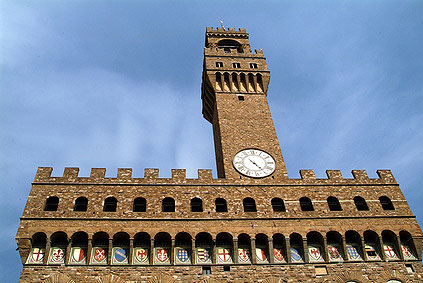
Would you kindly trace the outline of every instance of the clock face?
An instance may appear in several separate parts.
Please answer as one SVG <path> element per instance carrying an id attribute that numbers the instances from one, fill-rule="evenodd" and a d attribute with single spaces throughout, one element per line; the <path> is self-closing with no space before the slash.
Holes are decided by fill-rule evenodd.
<path id="1" fill-rule="evenodd" d="M 240 173 L 246 176 L 256 178 L 261 178 L 266 177 L 270 175 L 274 172 L 275 168 L 275 161 L 271 155 L 261 150 L 255 149 L 244 149 L 236 154 L 233 160 L 233 164 L 236 170 Z"/>

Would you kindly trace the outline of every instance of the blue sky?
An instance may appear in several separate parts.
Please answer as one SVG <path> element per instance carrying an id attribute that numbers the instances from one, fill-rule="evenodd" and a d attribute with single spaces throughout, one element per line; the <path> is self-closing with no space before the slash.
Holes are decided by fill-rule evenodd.
<path id="1" fill-rule="evenodd" d="M 215 168 L 211 125 L 202 118 L 200 92 L 205 26 L 217 27 L 221 18 L 227 27 L 245 27 L 250 34 L 252 48 L 263 49 L 271 74 L 268 98 L 290 178 L 299 178 L 299 169 L 314 169 L 318 177 L 325 177 L 325 169 L 340 169 L 345 177 L 351 177 L 351 169 L 366 169 L 370 177 L 376 177 L 376 169 L 392 169 L 419 223 L 423 224 L 423 192 L 421 188 L 423 181 L 423 1 L 131 1 L 4 1 L 0 2 L 0 170 L 1 218 L 0 278 L 4 282 L 17 281 L 21 268 L 14 238 L 37 166 L 54 166 L 54 175 L 61 175 L 65 166 L 81 167 L 81 176 L 88 176 L 91 167 L 106 167 L 108 176 L 115 176 L 118 167 L 132 167 L 136 177 L 143 177 L 144 168 L 160 168 L 160 177 L 170 176 L 171 168 L 186 168 L 188 176 L 195 177 L 198 168 Z"/>

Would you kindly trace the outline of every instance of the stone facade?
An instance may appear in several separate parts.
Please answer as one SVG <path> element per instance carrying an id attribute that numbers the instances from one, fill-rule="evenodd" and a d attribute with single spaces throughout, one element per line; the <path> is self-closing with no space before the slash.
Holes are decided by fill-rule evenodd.
<path id="1" fill-rule="evenodd" d="M 105 169 L 93 168 L 89 177 L 78 176 L 78 168 L 65 168 L 63 177 L 51 177 L 52 168 L 42 167 L 38 168 L 16 237 L 23 265 L 22 282 L 296 282 L 386 282 L 393 279 L 402 282 L 421 282 L 423 273 L 421 258 L 423 247 L 423 234 L 390 170 L 377 170 L 379 178 L 370 179 L 364 170 L 353 170 L 351 178 L 344 178 L 338 170 L 327 170 L 327 179 L 317 179 L 312 170 L 300 170 L 301 179 L 292 179 L 288 177 L 266 98 L 270 76 L 262 50 L 251 53 L 247 31 L 221 28 L 215 30 L 207 28 L 202 90 L 203 110 L 204 117 L 213 124 L 218 178 L 213 179 L 211 170 L 198 169 L 198 178 L 186 179 L 185 169 L 172 169 L 172 178 L 159 178 L 159 169 L 145 169 L 144 178 L 133 178 L 131 169 L 118 169 L 116 177 L 105 177 Z M 251 178 L 237 171 L 232 163 L 234 155 L 241 150 L 250 148 L 263 150 L 272 156 L 276 164 L 274 172 L 263 178 Z"/>

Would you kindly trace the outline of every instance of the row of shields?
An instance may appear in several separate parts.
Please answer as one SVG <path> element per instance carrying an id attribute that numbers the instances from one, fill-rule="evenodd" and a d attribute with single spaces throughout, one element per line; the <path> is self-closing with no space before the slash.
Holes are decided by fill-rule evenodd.
<path id="1" fill-rule="evenodd" d="M 150 264 L 150 253 L 148 248 L 133 247 L 132 265 L 141 265 Z M 112 251 L 111 263 L 115 265 L 124 264 L 129 264 L 129 249 L 122 247 L 114 247 Z M 93 247 L 89 262 L 90 264 L 107 265 L 108 249 L 100 247 Z M 175 247 L 174 260 L 175 264 L 193 264 L 191 249 L 187 248 Z M 68 264 L 87 264 L 87 249 L 79 247 L 72 247 Z M 51 247 L 47 262 L 49 264 L 65 264 L 66 250 L 61 247 Z M 218 264 L 230 264 L 234 263 L 232 248 L 216 247 L 216 260 Z M 161 264 L 166 265 L 171 263 L 170 258 L 170 248 L 160 248 L 154 248 L 153 263 L 159 265 Z M 212 251 L 208 248 L 196 248 L 195 255 L 195 264 L 212 264 Z M 44 264 L 45 249 L 41 248 L 33 248 L 29 254 L 26 264 Z M 324 260 L 321 245 L 308 245 L 308 254 L 310 262 L 323 262 Z M 347 244 L 346 248 L 348 259 L 354 261 L 362 261 L 363 257 L 358 245 L 352 244 Z M 340 262 L 344 261 L 340 247 L 336 245 L 328 245 L 328 257 L 331 262 Z M 250 249 L 246 248 L 239 248 L 237 256 L 239 264 L 252 264 Z M 375 244 L 365 244 L 365 250 L 368 260 L 381 260 L 380 254 Z M 304 262 L 304 258 L 301 247 L 292 246 L 290 249 L 291 262 L 296 263 Z M 399 256 L 393 245 L 388 243 L 383 245 L 385 256 L 388 260 L 398 260 Z M 255 253 L 257 263 L 269 263 L 269 255 L 267 249 L 261 248 L 256 248 Z M 273 248 L 274 263 L 286 263 L 283 249 L 279 248 Z M 405 260 L 416 260 L 417 258 L 408 246 L 401 245 L 402 252 Z"/>

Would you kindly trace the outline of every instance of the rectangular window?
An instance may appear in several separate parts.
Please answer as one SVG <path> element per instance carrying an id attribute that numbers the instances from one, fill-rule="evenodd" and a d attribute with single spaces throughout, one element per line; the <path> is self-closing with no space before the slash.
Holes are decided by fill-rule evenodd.
<path id="1" fill-rule="evenodd" d="M 233 63 L 233 68 L 240 68 L 240 66 L 241 68 L 240 63 Z"/>
<path id="2" fill-rule="evenodd" d="M 244 96 L 242 95 L 238 95 L 238 100 L 240 101 L 244 101 Z"/>
<path id="3" fill-rule="evenodd" d="M 223 62 L 216 62 L 216 67 L 223 67 Z"/>
<path id="4" fill-rule="evenodd" d="M 202 269 L 202 273 L 203 275 L 207 275 L 211 274 L 211 267 L 209 266 L 203 266 Z"/>
<path id="5" fill-rule="evenodd" d="M 224 266 L 224 272 L 230 272 L 230 266 Z"/>
<path id="6" fill-rule="evenodd" d="M 258 67 L 257 63 L 250 63 L 250 68 L 257 69 Z"/>
<path id="7" fill-rule="evenodd" d="M 327 274 L 327 270 L 326 266 L 315 266 L 315 270 L 316 276 L 318 276 L 327 275 L 328 273 Z"/>

